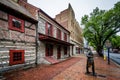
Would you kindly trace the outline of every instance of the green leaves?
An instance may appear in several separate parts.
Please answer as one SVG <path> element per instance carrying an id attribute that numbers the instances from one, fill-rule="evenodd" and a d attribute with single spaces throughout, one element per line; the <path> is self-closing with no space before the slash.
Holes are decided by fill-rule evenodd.
<path id="1" fill-rule="evenodd" d="M 81 20 L 82 25 L 86 26 L 85 27 L 83 31 L 83 34 L 86 40 L 94 47 L 96 47 L 96 50 L 99 50 L 98 47 L 104 48 L 103 47 L 106 41 L 107 40 L 113 35 L 120 31 L 120 2 L 119 2 L 115 4 L 114 8 L 110 9 L 109 11 L 101 10 L 97 7 L 94 9 L 92 13 L 90 13 L 90 16 L 86 15 L 85 14 L 82 18 L 82 22 Z M 100 51 L 96 51 L 99 52 L 100 54 Z"/>
<path id="2" fill-rule="evenodd" d="M 110 39 L 110 40 L 112 44 L 113 48 L 119 48 L 120 46 L 120 36 L 116 35 L 114 37 L 113 35 Z"/>

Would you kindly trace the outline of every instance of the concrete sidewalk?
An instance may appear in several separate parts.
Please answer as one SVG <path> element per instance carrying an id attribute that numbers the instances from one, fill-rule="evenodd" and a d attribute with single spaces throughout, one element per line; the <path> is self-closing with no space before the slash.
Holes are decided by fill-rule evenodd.
<path id="1" fill-rule="evenodd" d="M 86 59 L 85 55 L 81 54 L 83 55 L 78 55 L 76 56 L 81 58 L 81 59 L 80 61 L 68 68 L 64 71 L 59 74 L 52 79 L 53 80 L 120 80 L 120 67 L 116 66 L 112 61 L 110 65 L 107 64 L 107 61 L 104 61 L 103 58 L 97 56 L 96 55 L 94 59 L 95 63 L 95 71 L 97 75 L 96 77 L 91 75 L 87 75 L 85 74 L 86 70 Z"/>

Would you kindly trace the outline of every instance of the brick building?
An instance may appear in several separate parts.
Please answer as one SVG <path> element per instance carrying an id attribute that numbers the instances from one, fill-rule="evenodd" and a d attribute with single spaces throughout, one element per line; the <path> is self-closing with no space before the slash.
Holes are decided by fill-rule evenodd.
<path id="1" fill-rule="evenodd" d="M 17 68 L 22 67 L 29 67 L 34 66 L 37 60 L 36 59 L 36 25 L 38 22 L 27 10 L 16 3 L 17 0 L 0 0 L 0 72 L 1 72 Z"/>
<path id="2" fill-rule="evenodd" d="M 79 54 L 81 52 L 82 53 L 83 48 L 83 44 L 82 29 L 80 27 L 78 22 L 76 21 L 74 12 L 70 4 L 69 4 L 68 8 L 56 15 L 55 20 L 63 26 L 65 27 L 63 28 L 66 28 L 69 32 L 70 30 L 70 42 L 75 45 L 70 49 L 72 49 L 74 54 L 78 54 L 77 53 Z"/>

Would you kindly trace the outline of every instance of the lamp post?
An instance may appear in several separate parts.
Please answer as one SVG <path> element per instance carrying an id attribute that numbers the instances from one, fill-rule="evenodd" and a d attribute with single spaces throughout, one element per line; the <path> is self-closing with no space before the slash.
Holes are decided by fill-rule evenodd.
<path id="1" fill-rule="evenodd" d="M 105 44 L 106 44 L 106 46 L 108 49 L 108 63 L 110 66 L 110 53 L 109 55 L 111 44 L 109 40 L 107 40 Z"/>

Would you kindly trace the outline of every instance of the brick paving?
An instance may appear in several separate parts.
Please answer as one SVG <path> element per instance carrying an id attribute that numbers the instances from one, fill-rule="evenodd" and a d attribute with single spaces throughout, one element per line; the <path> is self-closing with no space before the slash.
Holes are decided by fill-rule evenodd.
<path id="1" fill-rule="evenodd" d="M 7 78 L 7 80 L 120 80 L 120 67 L 118 67 L 113 63 L 111 62 L 110 66 L 109 64 L 108 66 L 107 61 L 104 61 L 103 58 L 97 57 L 96 55 L 94 62 L 95 60 L 95 71 L 97 74 L 96 78 L 95 76 L 87 75 L 85 74 L 86 68 L 85 70 L 86 64 L 86 59 L 85 55 L 78 55 L 77 57 L 73 57 L 63 62 L 57 64 L 51 65 L 40 65 L 34 68 L 33 68 L 26 70 L 19 71 L 15 72 L 9 73 L 6 75 L 5 75 Z"/>
<path id="2" fill-rule="evenodd" d="M 50 65 L 40 65 L 34 68 L 33 68 L 26 70 L 19 71 L 8 73 L 5 75 L 6 79 L 9 80 L 49 80 L 53 78 L 55 76 L 63 71 L 67 68 L 68 68 L 79 61 L 80 61 L 81 58 L 77 57 L 79 58 L 71 57 L 73 58 L 69 58 L 69 59 L 62 62 L 58 64 Z"/>
<path id="3" fill-rule="evenodd" d="M 108 66 L 107 61 L 104 61 L 103 58 L 98 57 L 96 56 L 94 60 L 95 62 L 95 71 L 97 75 L 96 77 L 91 75 L 87 75 L 85 74 L 86 70 L 86 57 L 83 55 L 78 56 L 81 58 L 82 58 L 79 62 L 68 68 L 64 71 L 53 78 L 52 80 L 120 80 L 120 67 L 116 66 L 115 64 L 111 62 L 110 66 L 109 64 Z"/>

